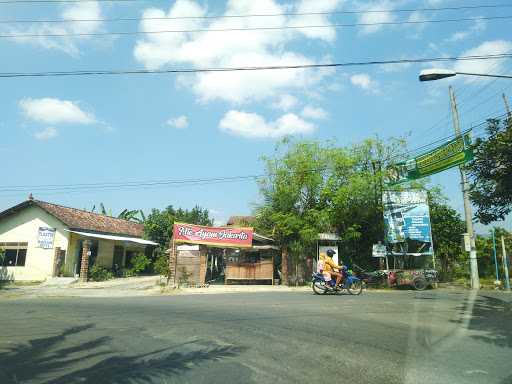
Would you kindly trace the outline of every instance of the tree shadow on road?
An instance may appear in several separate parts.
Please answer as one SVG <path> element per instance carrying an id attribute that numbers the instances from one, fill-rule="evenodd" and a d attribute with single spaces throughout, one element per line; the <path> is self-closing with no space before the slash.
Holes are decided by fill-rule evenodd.
<path id="1" fill-rule="evenodd" d="M 29 382 L 34 383 L 57 384 L 90 383 L 151 383 L 158 379 L 162 381 L 173 376 L 192 369 L 202 363 L 235 356 L 244 351 L 244 348 L 207 342 L 195 341 L 176 346 L 155 350 L 147 353 L 132 355 L 116 355 L 109 349 L 105 349 L 112 337 L 99 337 L 73 346 L 63 346 L 64 343 L 69 344 L 69 337 L 91 329 L 93 325 L 89 324 L 84 326 L 69 328 L 58 335 L 32 340 L 26 344 L 13 346 L 5 351 L 0 351 L 0 384 L 15 384 Z"/>
<path id="2" fill-rule="evenodd" d="M 512 348 L 512 303 L 494 297 L 486 296 L 478 296 L 473 303 L 472 312 L 468 313 L 471 307 L 471 299 L 467 299 L 459 308 L 462 318 L 454 322 L 462 324 L 467 322 L 467 329 L 474 331 L 480 331 L 482 334 L 475 334 L 471 336 L 472 338 L 493 344 L 502 347 Z M 465 320 L 465 316 L 469 316 L 469 321 Z"/>

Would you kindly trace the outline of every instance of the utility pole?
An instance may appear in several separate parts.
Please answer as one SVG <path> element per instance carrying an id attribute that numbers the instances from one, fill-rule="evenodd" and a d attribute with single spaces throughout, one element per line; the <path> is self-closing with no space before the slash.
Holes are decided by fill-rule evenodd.
<path id="1" fill-rule="evenodd" d="M 507 97 L 506 96 L 504 92 L 502 95 L 504 102 L 507 115 L 507 118 L 510 119 L 512 118 L 512 114 L 509 106 Z"/>
<path id="2" fill-rule="evenodd" d="M 493 256 L 495 265 L 496 273 L 496 281 L 499 281 L 499 267 L 497 257 L 496 245 L 495 236 L 495 228 L 493 227 L 491 231 L 492 232 L 493 248 Z"/>
<path id="3" fill-rule="evenodd" d="M 509 291 L 511 290 L 508 269 L 508 263 L 507 256 L 504 239 L 504 235 L 501 236 L 502 248 L 503 264 L 504 268 L 505 282 L 505 290 Z"/>
<path id="4" fill-rule="evenodd" d="M 479 290 L 480 286 L 477 260 L 477 256 L 473 226 L 472 217 L 472 211 L 469 196 L 469 186 L 466 173 L 462 164 L 459 168 L 461 176 L 461 183 L 463 195 L 466 225 L 466 229 L 470 239 L 470 274 L 471 288 L 475 290 Z M 452 112 L 453 124 L 457 137 L 461 136 L 459 117 L 456 101 L 452 86 L 449 86 L 449 92 Z"/>

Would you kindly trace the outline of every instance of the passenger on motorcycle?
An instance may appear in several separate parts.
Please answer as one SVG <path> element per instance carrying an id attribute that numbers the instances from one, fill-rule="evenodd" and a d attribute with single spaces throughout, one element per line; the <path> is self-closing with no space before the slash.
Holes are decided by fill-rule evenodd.
<path id="1" fill-rule="evenodd" d="M 337 265 L 331 258 L 337 253 L 331 249 L 326 251 L 327 257 L 324 258 L 323 263 L 323 269 L 322 274 L 328 274 L 336 277 L 336 288 L 339 286 L 343 279 L 343 275 L 341 271 L 342 269 L 342 265 Z M 330 279 L 326 280 L 329 281 Z"/>

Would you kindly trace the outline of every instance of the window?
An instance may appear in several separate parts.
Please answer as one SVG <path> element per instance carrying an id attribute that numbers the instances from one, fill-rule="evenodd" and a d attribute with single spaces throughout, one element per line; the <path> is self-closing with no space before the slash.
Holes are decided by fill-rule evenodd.
<path id="1" fill-rule="evenodd" d="M 4 257 L 1 262 L 1 266 L 7 267 L 18 266 L 25 266 L 27 250 L 28 243 L 0 243 L 0 249 L 4 249 Z"/>

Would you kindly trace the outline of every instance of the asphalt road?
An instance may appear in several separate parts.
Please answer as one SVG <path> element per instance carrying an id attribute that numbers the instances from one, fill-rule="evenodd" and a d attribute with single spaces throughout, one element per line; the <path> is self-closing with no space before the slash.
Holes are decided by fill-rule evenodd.
<path id="1" fill-rule="evenodd" d="M 359 296 L 316 296 L 303 292 L 283 292 L 120 298 L 104 298 L 0 299 L 0 383 L 223 383 L 508 383 L 512 383 L 512 295 L 485 292 L 473 297 L 469 292 L 439 291 L 366 292 Z"/>

